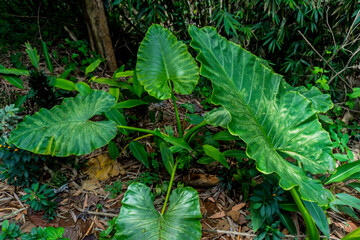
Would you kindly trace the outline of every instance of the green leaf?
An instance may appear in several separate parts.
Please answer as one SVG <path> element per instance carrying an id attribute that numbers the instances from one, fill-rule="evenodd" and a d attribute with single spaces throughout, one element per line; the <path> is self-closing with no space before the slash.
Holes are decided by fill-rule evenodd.
<path id="1" fill-rule="evenodd" d="M 174 167 L 174 159 L 170 149 L 169 148 L 165 142 L 161 142 L 160 145 L 160 150 L 163 162 L 164 165 L 169 174 L 171 175 L 173 171 Z"/>
<path id="2" fill-rule="evenodd" d="M 254 233 L 261 227 L 262 227 L 265 220 L 265 218 L 261 216 L 260 211 L 256 209 L 253 207 L 253 203 L 251 203 L 251 209 L 250 207 L 251 215 L 251 220 L 252 228 L 254 232 Z"/>
<path id="3" fill-rule="evenodd" d="M 6 74 L 6 75 L 10 74 L 11 75 L 28 75 L 30 74 L 28 70 L 18 69 L 12 68 L 8 68 L 0 67 L 0 73 L 1 75 Z"/>
<path id="4" fill-rule="evenodd" d="M 63 157 L 71 155 L 82 155 L 87 154 L 98 148 L 106 145 L 116 136 L 116 124 L 111 121 L 89 121 L 90 118 L 108 111 L 115 105 L 115 99 L 109 94 L 103 91 L 94 91 L 90 95 L 84 96 L 78 95 L 74 98 L 65 98 L 61 105 L 56 106 L 50 110 L 46 109 L 40 109 L 40 111 L 32 116 L 26 116 L 22 122 L 10 134 L 9 144 L 14 144 L 19 148 L 27 150 L 35 153 Z"/>
<path id="5" fill-rule="evenodd" d="M 133 87 L 128 83 L 111 79 L 105 78 L 100 78 L 94 77 L 89 80 L 95 82 L 102 84 L 105 84 L 110 86 L 113 87 L 119 87 L 124 89 L 128 89 L 132 91 L 133 91 Z"/>
<path id="6" fill-rule="evenodd" d="M 185 149 L 191 151 L 192 151 L 192 149 L 185 140 L 184 140 L 180 138 L 169 136 L 170 137 L 165 137 L 164 140 L 169 143 L 181 149 Z"/>
<path id="7" fill-rule="evenodd" d="M 110 141 L 109 145 L 108 146 L 109 153 L 111 158 L 114 160 L 116 160 L 116 159 L 119 155 L 120 153 L 116 144 L 114 141 Z"/>
<path id="8" fill-rule="evenodd" d="M 229 141 L 235 140 L 239 140 L 241 139 L 237 136 L 233 135 L 228 131 L 227 130 L 220 132 L 216 133 L 213 137 L 214 140 Z"/>
<path id="9" fill-rule="evenodd" d="M 360 227 L 358 228 L 345 236 L 345 237 L 342 238 L 342 240 L 356 240 L 360 239 Z"/>
<path id="10" fill-rule="evenodd" d="M 60 88 L 66 90 L 71 91 L 76 90 L 76 85 L 71 81 L 64 79 L 60 78 L 56 78 L 55 80 L 54 87 Z"/>
<path id="11" fill-rule="evenodd" d="M 284 79 L 262 64 L 260 59 L 233 43 L 228 41 L 217 34 L 215 28 L 207 27 L 200 29 L 190 26 L 190 34 L 192 38 L 191 46 L 199 52 L 197 59 L 201 64 L 201 74 L 211 80 L 214 89 L 212 97 L 212 103 L 223 106 L 231 117 L 231 121 L 226 125 L 231 134 L 239 136 L 247 145 L 246 154 L 257 162 L 257 169 L 264 174 L 276 173 L 280 178 L 280 186 L 286 190 L 298 186 L 302 199 L 318 202 L 321 206 L 326 205 L 334 199 L 332 193 L 324 188 L 319 180 L 315 180 L 306 176 L 306 171 L 316 174 L 335 170 L 335 163 L 332 153 L 332 144 L 328 133 L 323 130 L 311 102 L 298 92 L 286 90 L 283 85 Z M 302 163 L 303 169 L 284 159 L 281 154 L 289 155 Z"/>
<path id="12" fill-rule="evenodd" d="M 176 37 L 168 30 L 159 25 L 152 25 L 147 32 L 139 48 L 137 59 L 136 71 L 139 82 L 143 85 L 145 89 L 150 95 L 162 100 L 169 99 L 171 96 L 173 89 L 176 93 L 185 94 L 190 94 L 197 84 L 199 77 L 198 73 L 199 71 L 196 63 L 188 51 L 186 46 L 184 43 L 177 41 Z"/>
<path id="13" fill-rule="evenodd" d="M 10 221 L 6 220 L 2 223 L 2 232 L 6 232 L 9 226 L 9 222 Z"/>
<path id="14" fill-rule="evenodd" d="M 140 83 L 137 77 L 136 70 L 134 72 L 133 81 L 133 85 L 134 91 L 138 98 L 141 98 L 142 93 L 144 92 L 144 88 Z"/>
<path id="15" fill-rule="evenodd" d="M 344 193 L 339 193 L 335 195 L 336 197 L 336 198 L 332 203 L 331 201 L 330 206 L 339 205 L 346 205 L 354 208 L 358 210 L 360 210 L 360 199 L 357 198 L 348 194 Z"/>
<path id="16" fill-rule="evenodd" d="M 336 159 L 342 162 L 344 162 L 349 161 L 349 157 L 348 159 L 347 155 L 339 153 L 335 153 L 334 156 Z"/>
<path id="17" fill-rule="evenodd" d="M 227 128 L 227 124 L 230 122 L 231 118 L 229 112 L 222 107 L 211 110 L 210 112 L 209 112 L 205 114 L 205 121 L 209 124 L 215 127 L 222 126 L 220 127 Z"/>
<path id="18" fill-rule="evenodd" d="M 304 204 L 309 213 L 313 219 L 315 223 L 324 235 L 325 234 L 329 239 L 330 237 L 330 231 L 328 222 L 325 214 L 323 209 L 313 202 L 303 201 Z"/>
<path id="19" fill-rule="evenodd" d="M 131 142 L 129 145 L 129 147 L 135 158 L 145 165 L 148 169 L 149 168 L 149 164 L 147 152 L 145 150 L 142 144 L 138 142 Z"/>
<path id="20" fill-rule="evenodd" d="M 311 101 L 314 110 L 319 113 L 324 113 L 333 108 L 333 103 L 331 100 L 331 96 L 328 94 L 323 94 L 318 88 L 313 86 L 310 90 L 303 86 L 299 87 L 292 87 L 284 81 L 284 87 L 289 91 L 297 91 L 310 101 Z"/>
<path id="21" fill-rule="evenodd" d="M 210 145 L 203 145 L 203 149 L 206 155 L 213 158 L 214 159 L 220 163 L 227 168 L 230 169 L 230 167 L 225 157 L 219 150 L 214 147 Z"/>
<path id="22" fill-rule="evenodd" d="M 113 78 L 116 79 L 123 77 L 127 77 L 134 76 L 134 71 L 121 71 L 123 72 L 118 72 L 114 73 L 114 74 Z"/>
<path id="23" fill-rule="evenodd" d="M 334 174 L 330 176 L 330 178 L 324 183 L 327 184 L 337 182 L 341 182 L 354 174 L 358 172 L 360 172 L 360 161 L 355 161 L 357 162 L 348 163 L 341 166 L 337 168 L 337 172 Z"/>
<path id="24" fill-rule="evenodd" d="M 27 42 L 26 44 L 25 42 L 26 50 L 26 51 L 28 55 L 33 66 L 37 69 L 39 68 L 39 60 L 40 58 L 37 52 L 37 49 L 36 48 L 32 48 L 30 44 Z"/>
<path id="25" fill-rule="evenodd" d="M 354 88 L 352 89 L 353 91 L 354 92 L 347 94 L 348 95 L 350 99 L 352 99 L 360 97 L 360 88 Z"/>
<path id="26" fill-rule="evenodd" d="M 140 100 L 132 99 L 131 100 L 127 100 L 122 102 L 117 103 L 114 108 L 119 109 L 128 108 L 132 108 L 137 106 L 144 105 L 148 104 L 149 103 Z"/>
<path id="27" fill-rule="evenodd" d="M 89 73 L 93 72 L 101 63 L 102 62 L 101 59 L 98 59 L 96 60 L 87 67 L 86 67 L 85 71 L 85 75 L 87 75 Z"/>
<path id="28" fill-rule="evenodd" d="M 13 75 L 2 74 L 1 76 L 11 84 L 16 87 L 22 89 L 24 89 L 23 85 L 23 81 L 18 77 Z M 1 68 L 0 70 L 1 72 Z"/>
<path id="29" fill-rule="evenodd" d="M 155 209 L 151 196 L 150 188 L 143 184 L 139 183 L 135 183 L 130 185 L 122 201 L 122 207 L 119 216 L 116 221 L 116 230 L 115 239 L 120 240 L 136 240 L 140 239 L 145 240 L 199 240 L 201 237 L 201 226 L 200 221 L 201 217 L 199 199 L 196 190 L 189 187 L 175 189 L 171 194 L 169 207 L 163 216 Z"/>
<path id="30" fill-rule="evenodd" d="M 51 62 L 50 56 L 48 51 L 46 43 L 43 40 L 42 42 L 41 40 L 44 54 L 44 56 L 48 70 L 52 73 L 50 74 L 53 74 L 53 66 Z"/>
<path id="31" fill-rule="evenodd" d="M 297 235 L 297 231 L 294 223 L 292 219 L 289 215 L 290 214 L 279 213 L 280 220 L 282 223 L 292 235 Z"/>
<path id="32" fill-rule="evenodd" d="M 116 101 L 118 101 L 120 95 L 120 91 L 119 88 L 115 87 L 110 87 L 109 89 L 109 93 L 113 96 L 115 97 Z"/>
<path id="33" fill-rule="evenodd" d="M 243 158 L 248 158 L 248 157 L 245 152 L 246 151 L 240 150 L 228 150 L 224 152 L 223 151 L 223 155 L 226 157 L 230 157 Z"/>
<path id="34" fill-rule="evenodd" d="M 106 112 L 105 114 L 108 119 L 113 121 L 118 125 L 123 126 L 127 126 L 127 122 L 125 118 L 122 113 L 121 113 L 117 110 L 113 108 Z M 119 128 L 118 130 L 122 133 L 126 135 L 128 135 L 128 131 L 125 129 Z"/>
<path id="35" fill-rule="evenodd" d="M 83 82 L 79 82 L 75 84 L 75 88 L 80 94 L 84 96 L 88 95 L 93 91 L 92 89 L 87 83 Z"/>
<path id="36" fill-rule="evenodd" d="M 202 164 L 209 164 L 216 161 L 215 160 L 215 159 L 211 157 L 207 156 L 203 156 L 205 157 L 200 157 L 202 158 L 198 159 L 197 163 Z"/>

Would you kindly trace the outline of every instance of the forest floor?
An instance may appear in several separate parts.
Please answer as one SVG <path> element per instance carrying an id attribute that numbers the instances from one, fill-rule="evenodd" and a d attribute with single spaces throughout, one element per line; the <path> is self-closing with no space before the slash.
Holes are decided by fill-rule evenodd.
<path id="1" fill-rule="evenodd" d="M 50 221 L 44 221 L 42 212 L 35 212 L 20 200 L 25 193 L 22 188 L 13 186 L 0 181 L 0 219 L 8 219 L 13 222 L 20 223 L 22 232 L 30 232 L 33 227 L 45 226 L 64 227 L 65 231 L 64 237 L 74 240 L 81 239 L 85 240 L 98 239 L 99 232 L 107 228 L 107 222 L 120 213 L 121 201 L 126 191 L 128 181 L 145 179 L 154 183 L 149 185 L 154 188 L 157 183 L 161 185 L 171 178 L 164 168 L 158 171 L 148 170 L 130 154 L 125 152 L 114 161 L 110 158 L 107 148 L 103 147 L 90 154 L 72 159 L 82 167 L 75 169 L 73 163 L 64 163 L 58 159 L 54 159 L 56 168 L 50 171 L 51 167 L 44 165 L 43 175 L 38 177 L 42 183 L 50 183 L 55 170 L 65 176 L 67 180 L 57 198 L 58 204 L 56 220 Z M 193 164 L 187 171 L 178 171 L 175 178 L 175 184 L 181 182 L 196 189 L 199 193 L 202 218 L 201 222 L 203 230 L 202 239 L 230 239 L 234 240 L 245 239 L 253 239 L 255 235 L 251 228 L 250 201 L 244 202 L 241 192 L 234 181 L 234 186 L 231 191 L 224 188 L 218 176 L 219 165 L 205 165 Z M 173 112 L 173 105 L 169 100 L 159 104 L 151 104 L 144 115 L 143 111 L 133 112 L 137 119 L 131 126 L 153 129 L 165 126 L 176 126 L 176 122 Z M 359 222 L 345 215 L 328 211 L 331 220 L 330 229 L 332 239 L 340 239 L 348 233 L 360 226 Z M 202 115 L 205 111 L 200 103 L 202 99 L 195 96 L 178 96 L 178 105 L 190 102 L 195 106 L 196 113 Z M 0 78 L 0 92 L 8 94 L 8 99 L 14 99 L 15 95 L 27 90 L 19 90 Z M 331 189 L 334 193 L 343 192 L 355 195 L 355 193 L 343 183 L 333 184 Z M 112 198 L 106 188 L 115 181 L 122 182 L 121 190 Z M 293 213 L 292 218 L 299 233 L 304 233 L 304 224 L 300 214 Z M 154 202 L 156 209 L 160 210 L 164 201 L 164 194 L 157 197 Z M 154 123 L 149 120 L 150 110 L 157 116 L 162 115 L 162 120 Z M 143 141 L 146 145 L 149 153 L 153 152 L 152 138 L 148 138 Z M 280 231 L 287 235 L 286 239 L 296 239 L 284 227 L 280 225 Z M 10 56 L 2 56 L 0 62 L 8 68 L 12 65 L 5 60 Z M 117 143 L 121 151 L 125 140 L 120 138 Z M 60 73 L 64 71 L 64 67 L 58 66 L 54 73 Z M 207 129 L 215 134 L 218 129 L 211 127 Z M 185 114 L 184 109 L 179 114 L 183 121 Z M 302 235 L 298 235 L 297 239 L 305 239 Z M 107 75 L 100 72 L 101 75 Z"/>

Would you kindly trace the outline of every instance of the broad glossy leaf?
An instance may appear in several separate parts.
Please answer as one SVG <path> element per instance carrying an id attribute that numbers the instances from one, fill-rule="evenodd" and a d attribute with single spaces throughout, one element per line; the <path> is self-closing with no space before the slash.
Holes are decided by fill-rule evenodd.
<path id="1" fill-rule="evenodd" d="M 23 81 L 17 76 L 13 75 L 2 74 L 1 76 L 11 84 L 16 87 L 21 88 L 19 89 L 24 89 L 23 85 Z"/>
<path id="2" fill-rule="evenodd" d="M 201 237 L 201 226 L 200 221 L 201 217 L 199 201 L 197 191 L 189 187 L 174 189 L 169 198 L 170 203 L 168 208 L 163 216 L 155 209 L 151 195 L 150 188 L 143 184 L 139 183 L 135 183 L 130 185 L 122 201 L 122 207 L 119 216 L 116 221 L 116 230 L 115 239 L 120 240 L 199 240 Z"/>
<path id="3" fill-rule="evenodd" d="M 136 71 L 139 82 L 143 85 L 145 89 L 150 95 L 162 100 L 170 98 L 173 90 L 178 93 L 185 94 L 190 94 L 197 84 L 199 76 L 198 74 L 199 70 L 196 63 L 188 51 L 186 46 L 184 43 L 177 41 L 176 37 L 168 30 L 159 25 L 152 25 L 147 32 L 139 48 L 137 59 Z"/>
<path id="4" fill-rule="evenodd" d="M 331 175 L 329 179 L 327 180 L 325 184 L 327 184 L 335 182 L 340 182 L 350 177 L 354 174 L 358 172 L 360 172 L 360 161 L 355 161 L 357 162 L 348 163 L 341 166 L 337 168 L 337 172 L 335 174 Z"/>
<path id="5" fill-rule="evenodd" d="M 75 98 L 65 98 L 61 105 L 56 106 L 50 110 L 46 109 L 40 109 L 40 111 L 32 116 L 26 116 L 23 122 L 20 123 L 17 128 L 12 131 L 10 135 L 9 143 L 13 144 L 20 148 L 36 153 L 63 157 L 71 155 L 82 155 L 90 153 L 95 149 L 106 145 L 115 137 L 117 127 L 113 121 L 91 121 L 90 118 L 108 111 L 115 105 L 115 99 L 109 94 L 103 91 L 94 91 L 86 96 L 77 95 Z"/>
<path id="6" fill-rule="evenodd" d="M 283 83 L 285 88 L 288 90 L 293 91 L 297 91 L 310 101 L 311 101 L 313 108 L 316 112 L 323 113 L 324 113 L 333 108 L 333 104 L 331 100 L 331 96 L 328 94 L 324 94 L 316 87 L 311 87 L 311 89 L 307 89 L 307 88 L 303 86 L 299 87 L 292 87 L 289 85 L 284 81 Z"/>
<path id="7" fill-rule="evenodd" d="M 191 46 L 199 52 L 197 59 L 201 64 L 201 74 L 212 81 L 214 91 L 212 97 L 212 102 L 223 107 L 230 113 L 231 121 L 226 125 L 231 133 L 240 137 L 247 145 L 247 155 L 257 161 L 257 169 L 266 174 L 276 172 L 280 178 L 280 186 L 286 190 L 297 186 L 303 199 L 318 202 L 321 206 L 326 205 L 334 199 L 332 193 L 324 188 L 320 181 L 307 177 L 305 171 L 309 171 L 315 174 L 335 170 L 335 163 L 332 153 L 332 144 L 328 133 L 322 129 L 311 102 L 298 92 L 286 90 L 283 85 L 283 78 L 262 64 L 258 58 L 235 44 L 219 36 L 214 28 L 208 27 L 201 29 L 192 26 L 189 31 L 192 38 Z M 283 153 L 296 159 L 302 163 L 304 170 L 285 160 L 281 155 Z"/>
<path id="8" fill-rule="evenodd" d="M 329 239 L 330 237 L 330 231 L 328 222 L 325 214 L 323 209 L 313 202 L 303 201 L 304 204 L 309 213 L 312 217 L 315 223 L 324 235 L 325 234 Z"/>
<path id="9" fill-rule="evenodd" d="M 227 128 L 227 124 L 230 122 L 231 118 L 231 117 L 228 111 L 222 107 L 211 110 L 210 112 L 209 112 L 205 114 L 205 121 L 209 124 L 215 127 L 222 126 L 220 127 Z"/>

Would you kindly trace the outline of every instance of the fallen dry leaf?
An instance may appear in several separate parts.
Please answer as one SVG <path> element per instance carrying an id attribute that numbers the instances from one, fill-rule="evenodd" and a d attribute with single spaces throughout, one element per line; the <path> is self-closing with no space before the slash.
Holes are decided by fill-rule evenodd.
<path id="1" fill-rule="evenodd" d="M 96 189 L 102 186 L 100 185 L 99 180 L 95 179 L 89 179 L 91 180 L 87 180 L 83 181 L 82 187 L 84 190 L 91 191 Z"/>
<path id="2" fill-rule="evenodd" d="M 238 204 L 231 208 L 233 209 L 230 210 L 234 211 L 238 211 L 243 208 L 246 204 L 247 203 L 242 203 Z"/>
<path id="3" fill-rule="evenodd" d="M 229 223 L 225 220 L 220 220 L 222 221 L 219 221 L 216 227 L 216 229 L 220 230 L 224 230 L 226 231 L 230 229 L 230 227 Z"/>
<path id="4" fill-rule="evenodd" d="M 214 219 L 224 217 L 225 215 L 225 211 L 221 211 L 221 212 L 216 213 L 209 217 L 210 218 Z"/>
<path id="5" fill-rule="evenodd" d="M 238 211 L 230 210 L 232 211 L 228 211 L 227 214 L 229 216 L 237 223 L 239 222 L 240 212 Z"/>
<path id="6" fill-rule="evenodd" d="M 87 164 L 87 168 L 84 169 L 84 173 L 88 175 L 92 179 L 96 179 L 101 181 L 106 180 L 111 177 L 119 176 L 118 175 L 122 172 L 122 173 L 126 172 L 124 170 L 118 162 L 111 159 L 111 157 L 107 154 L 101 154 L 93 158 L 90 159 Z"/>

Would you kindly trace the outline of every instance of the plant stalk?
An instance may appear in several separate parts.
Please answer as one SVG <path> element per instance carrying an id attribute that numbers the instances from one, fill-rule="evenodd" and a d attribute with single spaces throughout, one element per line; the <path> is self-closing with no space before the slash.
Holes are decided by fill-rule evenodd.
<path id="1" fill-rule="evenodd" d="M 317 228 L 313 219 L 307 210 L 299 196 L 295 188 L 291 188 L 290 192 L 305 222 L 306 229 L 307 235 L 308 235 L 310 240 L 319 240 L 320 238 L 320 236 Z"/>
<path id="2" fill-rule="evenodd" d="M 181 127 L 181 123 L 178 111 L 177 105 L 176 103 L 176 99 L 173 93 L 171 93 L 171 98 L 173 102 L 175 111 L 176 118 L 178 127 L 179 137 L 179 138 L 183 138 L 182 128 Z"/>
<path id="3" fill-rule="evenodd" d="M 151 130 L 139 128 L 127 126 L 117 125 L 118 129 L 119 128 L 125 129 L 133 131 L 141 132 L 154 135 L 157 136 L 158 134 L 159 133 L 153 130 Z M 160 132 L 162 138 L 163 137 L 168 137 L 168 135 L 164 133 Z"/>
<path id="4" fill-rule="evenodd" d="M 203 121 L 203 122 L 196 126 L 195 126 L 188 131 L 186 133 L 183 138 L 188 144 L 190 139 L 192 135 L 192 134 L 199 130 L 201 130 L 199 129 L 207 125 L 206 121 Z"/>
<path id="5" fill-rule="evenodd" d="M 164 214 L 166 207 L 168 201 L 172 186 L 174 178 L 178 163 L 178 161 L 176 161 L 172 172 L 171 177 L 169 184 L 169 185 L 165 199 L 165 200 L 161 213 L 162 216 Z"/>

